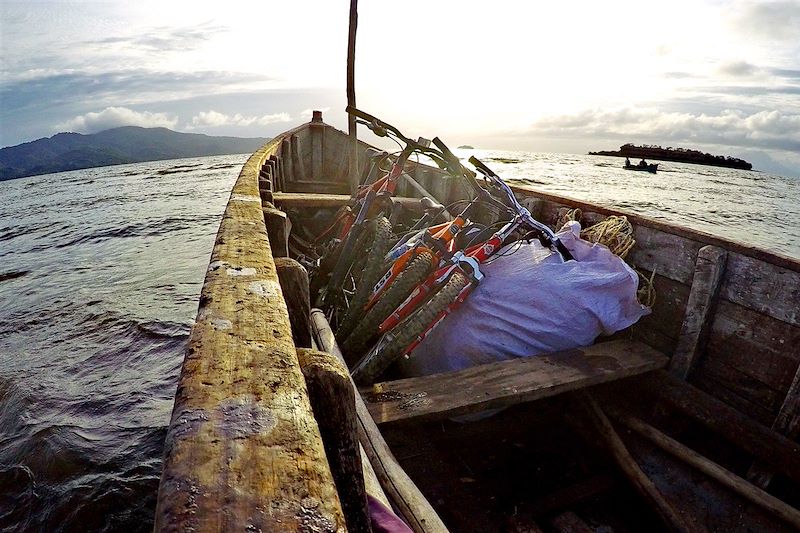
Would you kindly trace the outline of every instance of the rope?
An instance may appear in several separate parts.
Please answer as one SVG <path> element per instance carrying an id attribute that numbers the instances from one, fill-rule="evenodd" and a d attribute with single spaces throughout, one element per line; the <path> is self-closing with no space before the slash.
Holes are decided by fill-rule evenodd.
<path id="1" fill-rule="evenodd" d="M 610 216 L 602 221 L 581 231 L 580 237 L 587 241 L 604 245 L 609 248 L 611 252 L 617 255 L 624 260 L 635 244 L 633 236 L 633 227 L 625 216 Z M 637 300 L 646 307 L 652 307 L 656 300 L 656 293 L 654 285 L 655 270 L 648 278 L 634 267 L 639 279 L 639 287 L 637 291 Z M 561 227 L 569 221 L 581 221 L 582 213 L 579 207 L 563 212 L 558 220 L 557 227 Z"/>
<path id="2" fill-rule="evenodd" d="M 609 216 L 604 220 L 581 231 L 581 238 L 588 241 L 602 244 L 606 246 L 615 254 L 624 259 L 635 244 L 633 237 L 633 227 L 625 216 Z"/>

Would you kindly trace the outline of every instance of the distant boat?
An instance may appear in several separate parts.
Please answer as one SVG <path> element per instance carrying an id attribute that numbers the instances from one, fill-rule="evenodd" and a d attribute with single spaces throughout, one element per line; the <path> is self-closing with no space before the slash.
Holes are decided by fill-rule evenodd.
<path id="1" fill-rule="evenodd" d="M 656 173 L 657 171 L 658 164 L 636 165 L 631 165 L 627 164 L 622 167 L 627 170 L 642 171 L 646 171 L 652 173 Z"/>
<path id="2" fill-rule="evenodd" d="M 462 145 L 457 147 L 459 148 L 457 149 L 474 149 L 474 147 L 470 145 Z"/>

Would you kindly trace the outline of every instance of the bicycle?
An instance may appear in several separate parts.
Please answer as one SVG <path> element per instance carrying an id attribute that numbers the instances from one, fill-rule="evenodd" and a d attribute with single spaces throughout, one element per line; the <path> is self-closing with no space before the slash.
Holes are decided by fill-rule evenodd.
<path id="1" fill-rule="evenodd" d="M 388 173 L 371 184 L 363 184 L 351 198 L 352 208 L 340 214 L 323 235 L 331 233 L 337 226 L 341 225 L 336 245 L 319 259 L 319 267 L 314 274 L 314 283 L 319 289 L 316 305 L 324 309 L 331 323 L 338 325 L 339 313 L 348 307 L 348 296 L 344 290 L 345 282 L 352 271 L 356 256 L 366 258 L 360 284 L 369 286 L 375 282 L 382 271 L 383 257 L 391 246 L 393 238 L 389 221 L 384 215 L 392 209 L 392 197 L 410 156 L 415 153 L 424 154 L 439 165 L 444 165 L 444 159 L 437 149 L 430 148 L 430 141 L 421 137 L 415 141 L 405 136 L 395 127 L 349 105 L 346 110 L 357 117 L 357 123 L 365 125 L 378 136 L 391 138 L 405 145 L 394 160 Z M 364 254 L 354 254 L 357 249 L 369 250 Z"/>
<path id="2" fill-rule="evenodd" d="M 505 241 L 520 228 L 525 228 L 534 233 L 543 245 L 549 247 L 566 261 L 573 260 L 572 255 L 550 228 L 535 220 L 527 209 L 520 205 L 510 187 L 496 174 L 473 155 L 469 160 L 483 176 L 491 188 L 504 192 L 505 200 L 504 205 L 513 218 L 483 243 L 475 244 L 462 251 L 454 253 L 448 262 L 433 273 L 409 295 L 406 299 L 378 328 L 381 337 L 371 350 L 359 360 L 351 372 L 356 383 L 363 384 L 371 383 L 401 356 L 408 356 L 456 307 L 462 303 L 480 282 L 483 277 L 480 266 L 500 249 Z"/>

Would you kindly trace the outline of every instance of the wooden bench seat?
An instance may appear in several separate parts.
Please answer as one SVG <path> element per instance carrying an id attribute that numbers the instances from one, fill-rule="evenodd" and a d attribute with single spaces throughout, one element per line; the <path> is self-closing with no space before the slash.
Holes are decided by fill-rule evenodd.
<path id="1" fill-rule="evenodd" d="M 360 390 L 374 420 L 379 424 L 408 419 L 452 417 L 530 401 L 663 368 L 669 360 L 665 355 L 644 344 L 629 340 L 615 340 L 577 349 L 545 355 L 486 364 L 457 371 L 380 383 Z"/>
<path id="2" fill-rule="evenodd" d="M 345 205 L 349 202 L 351 197 L 345 194 L 305 193 L 283 192 L 273 192 L 273 201 L 276 206 L 282 209 L 287 208 L 305 208 L 309 207 L 320 208 L 335 208 Z M 399 197 L 393 197 L 392 201 L 400 203 L 401 205 L 414 211 L 418 211 L 421 209 L 419 205 L 419 198 Z"/>

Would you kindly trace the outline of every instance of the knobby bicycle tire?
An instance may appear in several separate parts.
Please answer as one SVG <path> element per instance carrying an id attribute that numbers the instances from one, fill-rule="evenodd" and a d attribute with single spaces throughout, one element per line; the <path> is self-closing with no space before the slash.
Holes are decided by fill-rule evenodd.
<path id="1" fill-rule="evenodd" d="M 375 304 L 352 329 L 352 333 L 342 343 L 341 348 L 347 362 L 351 364 L 358 360 L 367 348 L 370 341 L 378 335 L 378 327 L 411 293 L 429 274 L 432 268 L 433 256 L 429 251 L 422 251 L 407 264 L 394 281 L 381 296 Z"/>
<path id="2" fill-rule="evenodd" d="M 469 279 L 462 272 L 455 272 L 440 290 L 424 305 L 398 325 L 392 330 L 395 334 L 394 338 L 378 352 L 374 354 L 370 353 L 371 357 L 368 361 L 361 360 L 353 372 L 353 379 L 360 385 L 371 384 L 393 363 L 401 356 L 406 348 L 431 325 L 438 315 L 454 302 L 458 295 L 469 283 Z"/>
<path id="3" fill-rule="evenodd" d="M 355 260 L 366 257 L 360 279 L 357 284 L 356 292 L 350 303 L 349 307 L 342 320 L 336 334 L 337 338 L 344 339 L 352 330 L 363 313 L 363 308 L 366 303 L 372 287 L 378 280 L 383 273 L 384 258 L 393 244 L 392 225 L 386 217 L 380 217 L 368 223 L 367 232 L 371 238 L 367 238 L 361 246 L 357 246 L 353 252 Z"/>

